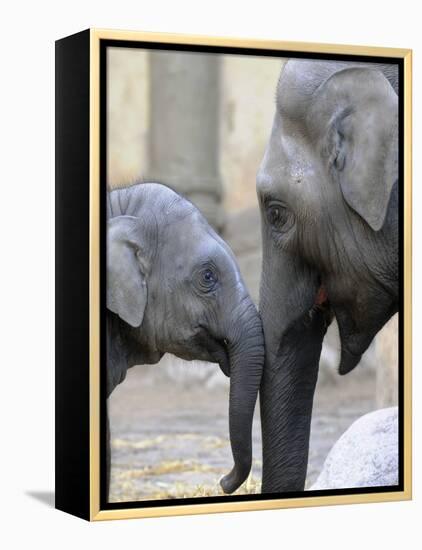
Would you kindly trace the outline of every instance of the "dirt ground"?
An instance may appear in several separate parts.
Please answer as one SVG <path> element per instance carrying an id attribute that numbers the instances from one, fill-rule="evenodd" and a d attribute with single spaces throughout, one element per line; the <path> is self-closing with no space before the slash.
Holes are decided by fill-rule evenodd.
<path id="1" fill-rule="evenodd" d="M 217 495 L 223 495 L 218 483 L 221 476 L 229 472 L 233 464 L 228 436 L 228 385 L 221 384 L 210 387 L 196 383 L 192 384 L 181 384 L 160 374 L 156 366 L 139 366 L 130 370 L 124 383 L 117 387 L 109 401 L 112 443 L 112 463 L 110 501 L 115 502 Z M 346 377 L 334 376 L 318 383 L 315 399 L 311 435 L 307 488 L 316 480 L 329 450 L 342 433 L 360 416 L 375 409 L 375 377 L 373 372 L 365 372 L 359 367 Z M 254 493 L 260 491 L 261 465 L 261 445 L 259 415 L 256 414 L 253 431 L 253 444 L 254 462 L 250 477 L 238 491 L 242 493 Z"/>

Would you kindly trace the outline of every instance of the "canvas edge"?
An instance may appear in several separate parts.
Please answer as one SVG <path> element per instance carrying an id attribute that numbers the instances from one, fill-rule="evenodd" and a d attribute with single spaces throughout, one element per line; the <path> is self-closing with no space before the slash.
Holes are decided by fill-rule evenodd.
<path id="1" fill-rule="evenodd" d="M 411 263 L 412 247 L 412 191 L 412 50 L 408 49 L 350 45 L 230 38 L 103 29 L 90 29 L 90 474 L 90 520 L 94 521 L 235 512 L 318 506 L 399 501 L 412 499 L 412 417 L 411 349 L 412 329 L 411 297 L 412 271 Z M 100 368 L 99 364 L 100 344 L 100 310 L 100 290 L 99 286 L 100 270 L 99 254 L 100 250 L 100 228 L 99 224 L 100 202 L 99 160 L 100 120 L 99 108 L 100 98 L 99 74 L 100 40 L 117 40 L 226 47 L 266 49 L 300 52 L 325 53 L 336 55 L 358 55 L 372 57 L 392 57 L 404 60 L 404 81 L 405 85 L 404 108 L 404 137 L 405 141 L 404 168 L 404 322 L 404 490 L 400 491 L 345 495 L 312 496 L 296 498 L 269 500 L 180 505 L 145 508 L 140 501 L 139 508 L 127 508 L 108 510 L 100 510 L 100 402 Z"/>

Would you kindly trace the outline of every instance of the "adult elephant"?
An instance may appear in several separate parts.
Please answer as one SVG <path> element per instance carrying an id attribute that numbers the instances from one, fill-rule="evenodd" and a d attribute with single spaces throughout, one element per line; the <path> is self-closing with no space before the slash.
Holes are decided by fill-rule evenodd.
<path id="1" fill-rule="evenodd" d="M 215 232 L 194 205 L 164 185 L 148 183 L 115 190 L 108 193 L 107 210 L 107 349 L 107 397 L 124 378 L 128 368 L 140 364 L 155 364 L 167 351 L 185 360 L 202 360 L 219 364 L 225 375 L 230 377 L 229 426 L 234 465 L 233 470 L 220 481 L 225 493 L 232 493 L 244 482 L 250 471 L 252 459 L 252 420 L 262 373 L 264 358 L 264 339 L 260 317 L 247 291 L 231 249 Z"/>
<path id="2" fill-rule="evenodd" d="M 289 60 L 284 67 L 277 87 L 275 116 L 268 146 L 257 177 L 257 190 L 261 209 L 263 244 L 263 266 L 260 297 L 260 308 L 265 336 L 266 358 L 260 396 L 263 439 L 263 492 L 303 491 L 306 477 L 312 407 L 322 343 L 327 326 L 335 315 L 338 324 L 341 343 L 340 374 L 346 374 L 355 367 L 377 333 L 398 309 L 398 119 L 397 70 L 393 66 L 300 60 Z"/>

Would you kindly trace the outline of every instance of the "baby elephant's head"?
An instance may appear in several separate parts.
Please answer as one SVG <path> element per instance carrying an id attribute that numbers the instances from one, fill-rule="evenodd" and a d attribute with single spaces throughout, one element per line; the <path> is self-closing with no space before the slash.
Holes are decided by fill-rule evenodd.
<path id="1" fill-rule="evenodd" d="M 233 470 L 220 481 L 224 491 L 230 493 L 236 490 L 249 475 L 252 459 L 252 422 L 264 361 L 264 341 L 260 317 L 248 293 L 231 249 L 213 230 L 199 211 L 189 202 L 166 187 L 158 184 L 141 184 L 115 193 L 124 193 L 125 213 L 109 219 L 107 253 L 107 307 L 120 318 L 131 338 L 125 340 L 141 347 L 146 356 L 159 357 L 167 351 L 185 360 L 195 359 L 218 363 L 225 374 L 230 377 L 230 398 L 229 413 L 231 445 L 235 464 Z"/>

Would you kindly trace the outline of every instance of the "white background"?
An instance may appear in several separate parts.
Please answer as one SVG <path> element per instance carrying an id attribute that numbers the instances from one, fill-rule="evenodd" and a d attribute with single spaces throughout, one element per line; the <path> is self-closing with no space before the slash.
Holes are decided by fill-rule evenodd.
<path id="1" fill-rule="evenodd" d="M 0 347 L 1 389 L 0 408 L 0 545 L 4 548 L 114 548 L 209 548 L 303 548 L 417 548 L 421 543 L 421 517 L 420 439 L 417 435 L 422 406 L 417 398 L 421 391 L 419 310 L 422 306 L 418 280 L 421 276 L 420 234 L 422 229 L 420 173 L 421 25 L 416 2 L 403 0 L 389 1 L 294 0 L 289 2 L 258 0 L 254 3 L 221 1 L 98 1 L 38 2 L 3 2 L 1 9 L 0 119 L 1 151 L 0 240 L 1 246 Z M 57 511 L 43 502 L 53 490 L 54 454 L 54 126 L 54 40 L 91 26 L 110 28 L 273 39 L 406 47 L 414 49 L 414 346 L 414 438 L 415 448 L 414 501 L 410 502 L 144 520 L 90 524 Z M 31 493 L 44 495 L 42 499 L 34 498 Z"/>

